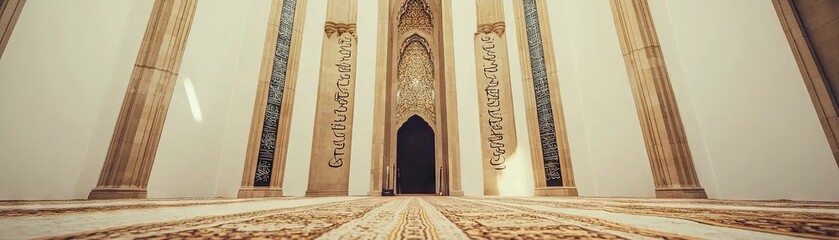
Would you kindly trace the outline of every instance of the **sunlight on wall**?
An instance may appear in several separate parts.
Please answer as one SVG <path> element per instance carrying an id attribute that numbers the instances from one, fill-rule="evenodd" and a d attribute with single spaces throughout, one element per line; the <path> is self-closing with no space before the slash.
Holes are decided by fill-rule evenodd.
<path id="1" fill-rule="evenodd" d="M 200 105 L 197 98 L 193 83 L 189 77 L 183 78 L 184 88 L 194 120 L 200 124 L 203 120 Z"/>
<path id="2" fill-rule="evenodd" d="M 497 176 L 497 186 L 499 191 L 499 195 L 504 196 L 528 196 L 532 195 L 532 190 L 533 184 L 528 182 L 533 181 L 532 174 L 530 174 L 531 168 L 531 165 L 526 162 L 531 160 L 529 154 L 523 154 L 522 151 L 518 151 L 523 147 L 519 146 L 513 152 L 507 160 L 507 168 L 499 174 Z"/>

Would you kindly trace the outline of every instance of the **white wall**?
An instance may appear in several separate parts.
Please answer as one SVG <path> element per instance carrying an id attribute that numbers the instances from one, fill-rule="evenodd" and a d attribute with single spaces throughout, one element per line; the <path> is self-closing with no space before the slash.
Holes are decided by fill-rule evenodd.
<path id="1" fill-rule="evenodd" d="M 75 1 L 28 1 L 22 11 L 18 22 L 0 62 L 0 174 L 0 199 L 62 199 L 85 198 L 97 181 L 145 28 L 153 1 L 79 0 Z"/>
<path id="2" fill-rule="evenodd" d="M 525 105 L 523 79 L 521 67 L 521 56 L 519 50 L 517 26 L 519 19 L 515 18 L 515 9 L 513 5 L 515 1 L 504 1 L 504 7 L 506 30 L 505 32 L 507 43 L 511 88 L 513 92 L 513 100 L 514 116 L 516 120 L 517 148 L 512 156 L 508 161 L 508 166 L 505 170 L 505 175 L 500 175 L 498 181 L 506 184 L 498 186 L 500 195 L 532 196 L 534 188 L 532 163 L 528 133 L 527 116 L 525 112 Z"/>
<path id="3" fill-rule="evenodd" d="M 593 1 L 562 0 L 547 2 L 558 71 L 558 80 L 564 108 L 573 168 L 580 196 L 613 196 L 654 197 L 654 186 L 652 175 L 628 78 L 620 48 L 609 3 L 605 0 Z"/>
<path id="4" fill-rule="evenodd" d="M 770 2 L 757 0 L 729 1 L 649 1 L 701 183 L 711 198 L 740 199 L 768 199 L 839 200 L 839 191 L 835 187 L 839 173 L 792 55 Z M 153 2 L 149 1 L 78 0 L 71 3 L 60 1 L 27 1 L 0 64 L 0 199 L 58 199 L 85 198 L 96 183 Z M 240 182 L 268 16 L 270 1 L 229 2 L 222 0 L 201 0 L 197 10 L 149 185 L 149 197 L 235 197 Z M 560 86 L 578 189 L 583 196 L 653 196 L 653 183 L 628 80 L 607 1 L 550 0 L 548 8 Z M 286 195 L 304 195 L 307 183 L 317 84 L 326 0 L 310 0 L 307 6 L 284 186 Z M 476 25 L 475 4 L 471 1 L 452 1 L 453 22 L 463 191 L 468 195 L 482 195 L 481 165 L 476 90 L 473 39 Z M 369 190 L 373 108 L 377 28 L 377 0 L 360 1 L 358 24 L 359 46 L 353 149 L 350 179 L 350 195 L 364 195 Z M 512 1 L 504 1 L 511 77 L 519 143 L 499 186 L 502 195 L 532 195 L 533 186 L 520 60 Z M 187 78 L 196 92 L 192 102 L 187 92 Z"/>
<path id="5" fill-rule="evenodd" d="M 261 59 L 271 1 L 247 1 L 203 0 L 198 2 L 179 75 L 170 105 L 148 188 L 148 197 L 235 197 L 240 184 Z"/>
<path id="6" fill-rule="evenodd" d="M 252 0 L 249 5 L 249 9 L 246 16 L 241 45 L 239 60 L 238 76 L 230 79 L 234 82 L 233 91 L 229 109 L 227 123 L 228 129 L 225 134 L 225 150 L 222 154 L 222 159 L 218 168 L 218 177 L 216 185 L 216 196 L 235 196 L 240 188 L 245 155 L 253 111 L 257 82 L 262 61 L 266 31 L 270 9 L 270 1 Z"/>
<path id="7" fill-rule="evenodd" d="M 482 156 L 480 144 L 480 130 L 478 125 L 479 119 L 477 88 L 473 39 L 477 24 L 475 4 L 473 1 L 466 1 L 450 0 L 453 14 L 452 25 L 454 49 L 454 65 L 456 66 L 454 74 L 456 82 L 458 119 L 458 126 L 460 145 L 461 177 L 462 189 L 465 195 L 474 196 L 483 195 L 483 189 Z"/>
<path id="8" fill-rule="evenodd" d="M 320 62 L 323 38 L 323 29 L 326 17 L 327 0 L 309 0 L 305 10 L 305 25 L 303 29 L 302 44 L 300 53 L 297 83 L 289 137 L 289 142 L 286 163 L 286 170 L 283 183 L 283 190 L 285 195 L 298 196 L 304 196 L 307 188 L 314 122 L 317 90 L 317 84 L 319 80 Z M 363 146 L 353 146 L 353 150 L 357 149 Z M 350 166 L 354 165 L 351 161 Z"/>
<path id="9" fill-rule="evenodd" d="M 372 141 L 373 135 L 373 118 L 375 103 L 376 64 L 378 51 L 377 47 L 378 29 L 378 15 L 379 9 L 378 0 L 361 0 L 357 2 L 360 6 L 357 18 L 357 34 L 359 41 L 357 48 L 356 80 L 352 144 L 352 151 L 350 169 L 349 195 L 367 195 L 369 191 L 371 178 Z"/>
<path id="10" fill-rule="evenodd" d="M 461 176 L 462 188 L 465 195 L 474 196 L 483 196 L 483 161 L 479 120 L 478 96 L 474 44 L 474 34 L 477 30 L 477 13 L 475 1 L 462 1 L 452 0 L 453 28 L 454 58 L 458 116 L 459 123 L 458 127 L 460 142 Z M 508 0 L 505 4 L 505 18 L 508 28 L 505 32 L 507 43 L 513 101 L 514 115 L 516 119 L 517 148 L 513 150 L 507 161 L 507 168 L 497 178 L 499 195 L 506 196 L 527 196 L 533 194 L 533 183 L 531 163 L 527 133 L 527 123 L 525 114 L 522 87 L 522 78 L 518 58 L 517 37 L 514 26 L 510 21 L 515 21 L 511 3 Z"/>
<path id="11" fill-rule="evenodd" d="M 839 179 L 839 171 L 833 158 L 790 49 L 770 1 L 754 0 L 731 1 L 719 0 L 697 1 L 672 1 L 652 0 L 650 4 L 672 80 L 701 183 L 711 198 L 740 199 L 778 199 L 839 200 L 839 190 L 835 187 Z"/>

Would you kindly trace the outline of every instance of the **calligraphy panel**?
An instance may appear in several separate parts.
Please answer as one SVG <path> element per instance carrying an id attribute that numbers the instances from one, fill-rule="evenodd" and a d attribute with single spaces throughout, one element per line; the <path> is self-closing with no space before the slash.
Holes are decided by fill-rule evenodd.
<path id="1" fill-rule="evenodd" d="M 318 91 L 310 168 L 307 196 L 322 196 L 347 195 L 348 188 L 350 155 L 354 104 L 356 56 L 357 41 L 355 24 L 350 24 L 326 22 L 321 61 L 320 79 L 318 85 Z"/>
<path id="2" fill-rule="evenodd" d="M 536 109 L 541 148 L 547 186 L 562 186 L 562 178 L 560 168 L 560 164 L 553 110 L 551 104 L 551 95 L 548 84 L 548 79 L 543 47 L 542 42 L 542 38 L 536 0 L 523 0 L 528 49 L 530 56 L 531 66 L 536 104 Z"/>
<path id="3" fill-rule="evenodd" d="M 516 149 L 517 143 L 510 77 L 506 38 L 504 34 L 504 22 L 499 23 L 480 25 L 475 37 L 476 77 L 477 84 L 479 111 L 479 125 L 481 134 L 482 162 L 484 177 L 484 195 L 498 195 L 498 175 L 507 167 L 507 161 Z"/>
<path id="4" fill-rule="evenodd" d="M 279 126 L 279 119 L 285 84 L 286 72 L 289 59 L 289 53 L 295 17 L 296 0 L 285 0 L 283 3 L 280 18 L 279 34 L 277 40 L 268 92 L 267 102 L 262 133 L 257 160 L 256 172 L 254 178 L 254 186 L 270 186 L 272 172 L 274 161 L 275 151 Z"/>

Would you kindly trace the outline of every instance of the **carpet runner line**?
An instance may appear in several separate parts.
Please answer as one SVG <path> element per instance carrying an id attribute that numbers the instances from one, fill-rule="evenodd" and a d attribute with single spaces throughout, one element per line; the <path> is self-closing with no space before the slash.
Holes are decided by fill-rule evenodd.
<path id="1" fill-rule="evenodd" d="M 791 201 L 768 201 L 716 200 L 699 200 L 693 199 L 689 200 L 681 199 L 674 200 L 674 199 L 652 199 L 614 199 L 592 198 L 577 197 L 571 198 L 554 198 L 540 197 L 536 198 L 516 197 L 514 199 L 531 200 L 536 201 L 573 203 L 578 202 L 589 203 L 593 202 L 598 203 L 604 203 L 630 205 L 644 205 L 656 207 L 697 208 L 702 208 L 742 210 L 790 211 L 801 212 L 832 213 L 839 214 L 839 205 L 835 204 L 823 203 L 816 204 L 811 202 L 806 202 L 803 204 Z"/>
<path id="2" fill-rule="evenodd" d="M 319 239 L 468 239 L 464 233 L 423 199 L 418 197 L 397 197 L 395 201 L 386 204 L 367 213 L 361 218 L 352 221 L 319 237 Z"/>
<path id="3" fill-rule="evenodd" d="M 224 238 L 232 238 L 253 237 L 273 232 L 272 236 L 284 236 L 282 231 L 273 231 L 275 230 L 292 229 L 297 226 L 311 225 L 303 235 L 309 235 L 308 230 L 319 230 L 316 228 L 329 227 L 329 225 L 314 223 L 316 224 L 296 224 L 281 220 L 284 216 L 303 216 L 316 213 L 320 216 L 333 214 L 340 215 L 339 209 L 356 209 L 362 211 L 382 202 L 382 199 L 366 198 L 355 200 L 349 200 L 287 208 L 276 208 L 267 210 L 212 216 L 200 216 L 182 220 L 172 221 L 166 221 L 144 224 L 136 224 L 91 231 L 44 238 L 42 239 L 102 239 L 125 238 L 143 239 L 150 238 L 189 238 L 230 235 Z M 281 221 L 270 222 L 261 228 L 253 222 L 263 222 L 267 220 L 277 220 Z"/>
<path id="4" fill-rule="evenodd" d="M 254 199 L 221 198 L 210 198 L 186 197 L 184 198 L 158 198 L 136 199 L 105 199 L 89 200 L 85 199 L 65 200 L 0 200 L 0 207 L 33 206 L 33 205 L 40 206 L 62 205 L 66 206 L 79 205 L 97 205 L 120 204 L 129 204 L 152 203 L 170 202 L 211 201 L 249 201 Z M 291 197 L 277 197 L 273 199 L 289 198 Z"/>
<path id="5" fill-rule="evenodd" d="M 161 202 L 149 201 L 125 203 L 114 202 L 110 204 L 87 206 L 76 204 L 82 206 L 76 206 L 72 205 L 62 206 L 48 205 L 44 207 L 32 207 L 12 208 L 8 207 L 0 208 L 0 217 L 36 217 L 56 215 L 81 214 L 88 213 L 97 213 L 115 211 L 149 209 L 166 208 L 199 206 L 214 205 L 230 204 L 263 201 L 278 200 L 288 200 L 295 199 L 295 197 L 289 197 L 285 198 L 246 199 L 232 199 L 218 200 L 200 201 L 178 202 Z"/>
<path id="6" fill-rule="evenodd" d="M 672 199 L 650 198 L 611 198 L 589 197 L 559 198 L 543 197 L 531 198 L 533 200 L 568 200 L 591 201 L 623 203 L 636 203 L 659 204 L 685 204 L 708 205 L 725 206 L 748 207 L 782 208 L 807 209 L 811 208 L 820 209 L 839 209 L 839 202 L 813 201 L 772 200 L 729 200 L 707 199 Z"/>
<path id="7" fill-rule="evenodd" d="M 678 200 L 555 198 L 450 197 L 430 196 L 400 196 L 394 197 L 337 197 L 288 199 L 210 200 L 166 201 L 156 205 L 153 201 L 108 202 L 104 205 L 36 205 L 14 208 L 21 212 L 4 212 L 0 207 L 0 239 L 38 238 L 53 239 L 191 239 L 195 238 L 214 239 L 249 238 L 272 239 L 747 239 L 792 239 L 796 238 L 839 239 L 839 215 L 830 211 L 831 202 L 804 202 L 799 209 L 794 201 L 720 201 L 715 204 L 714 200 Z M 829 210 L 825 213 L 813 212 L 817 210 Z"/>
<path id="8" fill-rule="evenodd" d="M 416 198 L 410 198 L 410 205 L 405 210 L 401 216 L 398 227 L 394 229 L 389 235 L 390 239 L 440 239 L 435 229 L 428 219 L 424 210 L 417 203 Z"/>
<path id="9" fill-rule="evenodd" d="M 531 211 L 556 217 L 584 222 L 611 228 L 616 230 L 635 233 L 653 238 L 664 237 L 668 239 L 767 239 L 773 240 L 792 239 L 798 239 L 792 237 L 767 233 L 748 231 L 739 229 L 708 225 L 686 220 L 643 215 L 635 215 L 615 213 L 597 210 L 557 207 L 534 204 L 522 204 L 484 199 L 486 200 L 473 200 L 510 207 L 516 209 Z"/>
<path id="10" fill-rule="evenodd" d="M 239 221 L 234 221 L 207 227 L 154 235 L 147 239 L 194 238 L 207 238 L 234 239 L 249 238 L 276 239 L 312 239 L 336 228 L 354 219 L 360 218 L 366 213 L 392 200 L 393 199 L 370 198 L 359 200 L 326 205 L 299 211 L 285 212 Z"/>
<path id="11" fill-rule="evenodd" d="M 577 226 L 596 231 L 615 235 L 628 239 L 664 239 L 685 240 L 702 239 L 685 236 L 676 233 L 660 231 L 636 226 L 609 221 L 595 217 L 581 216 L 566 214 L 559 214 L 552 212 L 540 211 L 528 208 L 512 206 L 496 202 L 483 200 L 459 198 L 461 200 L 471 202 L 480 206 L 492 206 L 510 212 L 516 212 L 533 216 L 573 226 Z"/>
<path id="12" fill-rule="evenodd" d="M 321 236 L 320 239 L 379 239 L 384 238 L 389 235 L 398 224 L 400 219 L 409 205 L 408 199 L 399 199 L 387 203 L 366 213 L 363 217 L 353 220 Z"/>
<path id="13" fill-rule="evenodd" d="M 540 211 L 540 209 L 529 208 L 506 203 L 483 199 L 463 199 L 461 200 L 487 205 L 493 205 L 511 211 L 521 212 L 548 219 L 561 222 L 568 224 L 581 226 L 600 231 L 614 234 L 624 236 L 631 239 L 682 239 L 686 240 L 693 239 L 701 239 L 672 232 L 660 231 L 650 228 L 645 228 L 640 226 L 610 221 L 597 217 L 580 215 L 566 214 L 550 211 Z"/>
<path id="14" fill-rule="evenodd" d="M 441 213 L 461 229 L 469 238 L 476 239 L 649 239 L 639 235 L 628 233 L 608 230 L 590 226 L 582 226 L 559 219 L 542 216 L 524 211 L 517 211 L 495 205 L 469 201 L 455 198 L 427 198 L 426 200 L 432 204 Z"/>
<path id="15" fill-rule="evenodd" d="M 560 208 L 573 208 L 591 210 L 598 210 L 615 213 L 681 219 L 714 226 L 726 227 L 781 235 L 819 239 L 839 239 L 839 214 L 785 211 L 747 210 L 726 210 L 707 208 L 686 208 L 617 204 L 606 202 L 564 202 L 544 201 L 525 199 L 497 199 L 496 201 L 520 204 L 541 205 Z"/>
<path id="16" fill-rule="evenodd" d="M 447 218 L 439 211 L 427 201 L 423 198 L 419 199 L 419 203 L 422 208 L 427 214 L 428 217 L 441 238 L 442 239 L 468 239 L 468 237 L 460 228 Z"/>

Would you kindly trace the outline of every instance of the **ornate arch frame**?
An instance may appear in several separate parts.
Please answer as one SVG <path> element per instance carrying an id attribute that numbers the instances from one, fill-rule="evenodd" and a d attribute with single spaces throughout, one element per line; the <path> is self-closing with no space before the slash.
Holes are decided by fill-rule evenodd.
<path id="1" fill-rule="evenodd" d="M 436 144 L 435 151 L 435 165 L 437 184 L 437 193 L 444 195 L 463 195 L 460 185 L 460 157 L 457 126 L 456 92 L 453 68 L 444 63 L 453 63 L 450 0 L 379 0 L 379 24 L 378 49 L 383 50 L 377 53 L 376 106 L 377 111 L 374 116 L 374 137 L 370 195 L 380 195 L 383 189 L 393 185 L 396 159 L 396 133 L 407 118 L 415 114 L 411 111 L 402 119 L 397 119 L 398 104 L 396 98 L 398 89 L 399 65 L 406 45 L 420 38 L 423 46 L 427 48 L 432 64 L 433 95 L 435 100 L 433 106 L 434 115 L 417 114 L 432 126 Z M 400 17 L 408 10 L 404 7 L 408 1 L 419 1 L 423 3 L 425 12 L 431 16 L 432 29 L 414 29 L 400 31 L 399 26 Z"/>

